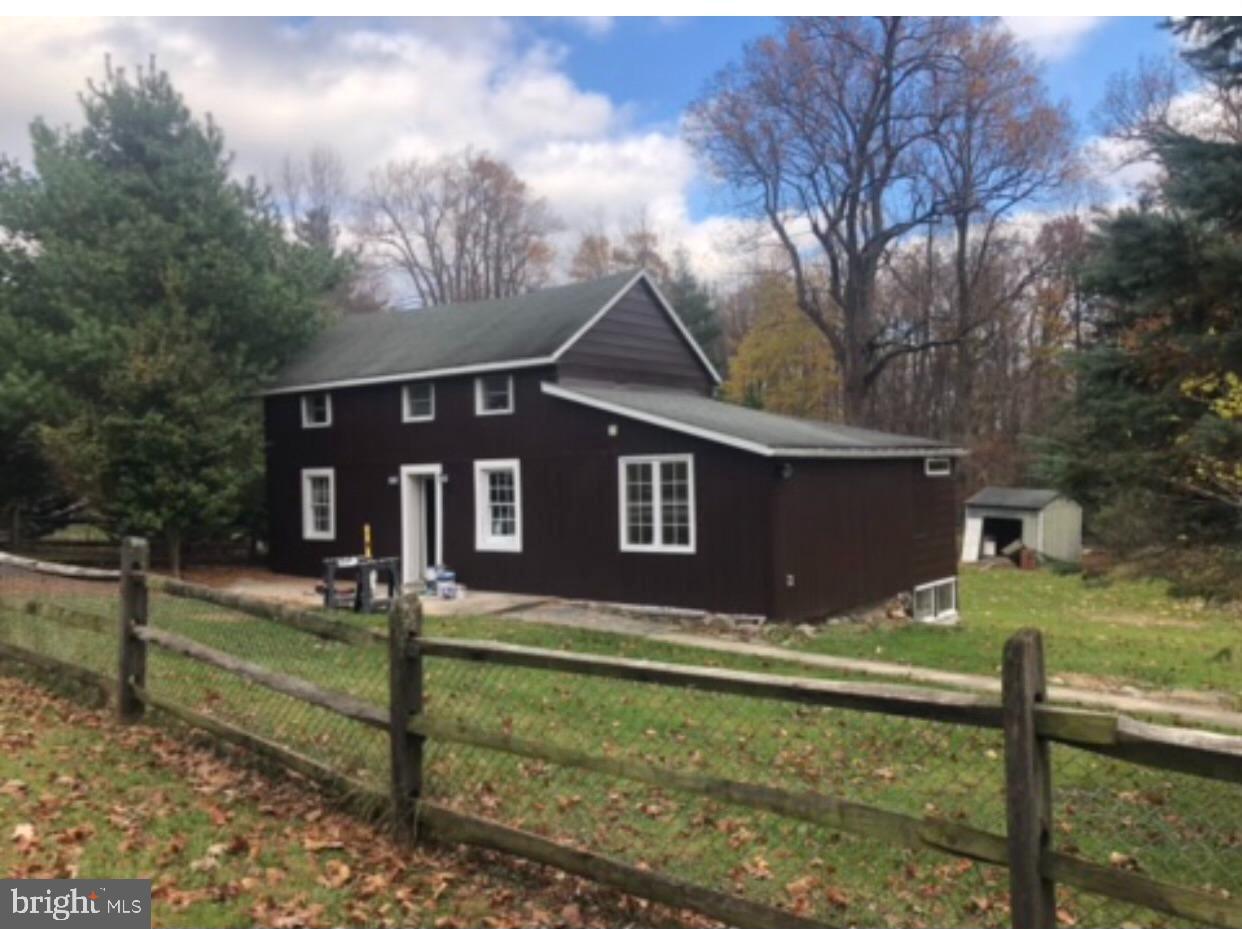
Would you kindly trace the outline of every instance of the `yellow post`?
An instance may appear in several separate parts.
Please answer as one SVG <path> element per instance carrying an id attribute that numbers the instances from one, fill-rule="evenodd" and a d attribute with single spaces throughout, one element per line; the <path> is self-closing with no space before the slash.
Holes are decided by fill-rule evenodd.
<path id="1" fill-rule="evenodd" d="M 369 523 L 365 523 L 363 528 L 364 548 L 364 556 L 369 560 L 372 556 L 372 544 L 371 527 Z"/>

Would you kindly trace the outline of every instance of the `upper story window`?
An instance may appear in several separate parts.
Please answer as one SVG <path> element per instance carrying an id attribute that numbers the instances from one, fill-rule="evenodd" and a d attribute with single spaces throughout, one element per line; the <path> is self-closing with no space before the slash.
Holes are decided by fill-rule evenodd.
<path id="1" fill-rule="evenodd" d="M 475 407 L 477 416 L 507 414 L 514 412 L 514 387 L 513 376 L 509 374 L 481 375 L 475 379 Z"/>
<path id="2" fill-rule="evenodd" d="M 520 463 L 517 459 L 475 461 L 475 468 L 476 549 L 482 551 L 520 552 L 522 548 L 522 525 Z"/>
<path id="3" fill-rule="evenodd" d="M 676 553 L 695 553 L 694 469 L 692 455 L 621 456 L 619 463 L 621 550 L 631 552 Z"/>
<path id="4" fill-rule="evenodd" d="M 307 540 L 333 540 L 335 536 L 335 502 L 334 469 L 328 468 L 302 469 L 303 538 Z"/>
<path id="5" fill-rule="evenodd" d="M 427 380 L 404 385 L 402 393 L 403 422 L 418 422 L 435 420 L 435 384 Z"/>
<path id="6" fill-rule="evenodd" d="M 925 458 L 925 476 L 947 476 L 951 474 L 952 467 L 950 458 L 945 457 Z"/>
<path id="7" fill-rule="evenodd" d="M 301 395 L 301 416 L 303 428 L 321 428 L 330 426 L 332 422 L 332 405 L 330 392 L 319 392 Z"/>

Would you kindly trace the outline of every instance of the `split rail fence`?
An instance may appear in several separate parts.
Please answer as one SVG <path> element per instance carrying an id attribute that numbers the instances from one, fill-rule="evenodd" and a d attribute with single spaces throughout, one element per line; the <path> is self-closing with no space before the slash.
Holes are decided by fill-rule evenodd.
<path id="1" fill-rule="evenodd" d="M 1242 738 L 1047 704 L 1041 638 L 1032 630 L 1017 633 L 1003 648 L 1001 699 L 944 690 L 762 673 L 425 635 L 417 598 L 399 598 L 387 618 L 337 618 L 151 574 L 144 540 L 124 542 L 119 572 L 40 562 L 0 553 L 0 654 L 110 690 L 122 720 L 137 721 L 149 707 L 271 760 L 390 817 L 400 835 L 497 849 L 591 878 L 654 902 L 693 909 L 736 926 L 931 924 L 1006 925 L 1207 925 L 1242 928 Z"/>

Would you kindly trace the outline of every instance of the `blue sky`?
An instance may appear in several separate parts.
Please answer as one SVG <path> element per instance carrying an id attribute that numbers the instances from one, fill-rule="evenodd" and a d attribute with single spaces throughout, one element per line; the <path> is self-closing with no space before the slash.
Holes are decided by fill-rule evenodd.
<path id="1" fill-rule="evenodd" d="M 236 155 L 236 171 L 274 182 L 286 157 L 304 157 L 313 147 L 328 146 L 343 159 L 355 191 L 364 192 L 371 173 L 392 161 L 428 160 L 472 146 L 507 160 L 564 223 L 558 248 L 566 253 L 580 230 L 617 230 L 641 216 L 666 239 L 685 246 L 701 273 L 720 278 L 739 262 L 737 239 L 752 227 L 730 213 L 727 197 L 714 192 L 680 134 L 680 118 L 716 70 L 739 56 L 745 43 L 779 27 L 778 21 L 760 18 L 397 19 L 74 19 L 6 20 L 0 70 L 24 79 L 0 83 L 0 151 L 27 159 L 29 121 L 38 114 L 57 125 L 79 120 L 76 96 L 88 77 L 100 75 L 106 54 L 118 65 L 143 64 L 154 54 L 196 112 L 212 112 Z M 1039 17 L 1005 20 L 1039 60 L 1053 97 L 1068 99 L 1085 142 L 1094 131 L 1089 118 L 1112 74 L 1172 50 L 1172 38 L 1151 18 Z"/>

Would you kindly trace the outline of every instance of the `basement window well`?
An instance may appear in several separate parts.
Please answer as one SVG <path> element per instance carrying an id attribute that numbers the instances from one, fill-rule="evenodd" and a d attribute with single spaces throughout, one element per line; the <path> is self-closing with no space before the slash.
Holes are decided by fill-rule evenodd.
<path id="1" fill-rule="evenodd" d="M 957 581 L 956 576 L 921 585 L 915 588 L 913 595 L 913 617 L 916 621 L 927 622 L 945 621 L 957 617 Z"/>

